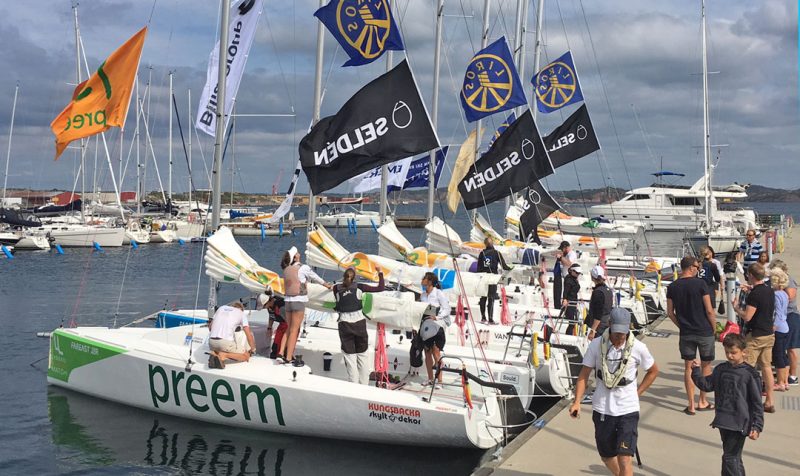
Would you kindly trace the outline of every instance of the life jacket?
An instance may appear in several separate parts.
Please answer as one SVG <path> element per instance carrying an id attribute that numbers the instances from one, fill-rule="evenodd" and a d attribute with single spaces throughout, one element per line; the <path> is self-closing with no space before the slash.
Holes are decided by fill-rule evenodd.
<path id="1" fill-rule="evenodd" d="M 353 282 L 350 286 L 346 287 L 342 284 L 336 284 L 336 292 L 333 293 L 336 301 L 334 308 L 337 312 L 356 312 L 362 310 L 362 303 L 359 297 L 359 292 L 357 283 Z"/>
<path id="2" fill-rule="evenodd" d="M 597 372 L 597 378 L 609 389 L 626 386 L 636 381 L 636 378 L 628 380 L 625 376 L 628 366 L 632 363 L 630 359 L 635 339 L 633 333 L 629 332 L 623 351 L 621 361 L 619 366 L 615 372 L 610 372 L 608 368 L 608 353 L 610 346 L 610 331 L 602 337 L 601 346 L 601 365 Z"/>
<path id="3" fill-rule="evenodd" d="M 299 279 L 299 274 L 300 264 L 296 265 L 290 265 L 283 270 L 285 290 L 285 297 L 293 297 L 307 294 L 305 283 L 301 283 Z"/>

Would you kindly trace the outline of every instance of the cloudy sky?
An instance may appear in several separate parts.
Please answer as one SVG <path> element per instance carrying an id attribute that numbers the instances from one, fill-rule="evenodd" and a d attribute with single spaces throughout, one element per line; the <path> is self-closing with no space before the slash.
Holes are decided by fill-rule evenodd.
<path id="1" fill-rule="evenodd" d="M 571 48 L 602 151 L 558 170 L 547 182 L 551 189 L 572 189 L 614 185 L 625 188 L 650 184 L 651 173 L 662 168 L 688 174 L 683 183 L 692 183 L 702 172 L 702 114 L 700 1 L 632 2 L 628 0 L 552 0 L 545 3 L 543 60 L 553 60 Z M 711 0 L 707 1 L 712 143 L 719 160 L 714 181 L 719 184 L 739 181 L 792 189 L 798 188 L 800 141 L 798 102 L 797 2 L 792 0 Z M 234 148 L 236 174 L 230 178 L 232 160 L 226 159 L 225 187 L 247 192 L 270 192 L 279 177 L 278 190 L 284 191 L 297 158 L 297 146 L 311 119 L 314 69 L 317 0 L 267 0 L 237 99 L 237 113 L 283 115 L 274 117 L 242 117 L 237 120 Z M 71 189 L 77 170 L 76 152 L 69 152 L 53 163 L 54 145 L 49 123 L 69 101 L 75 82 L 75 37 L 70 0 L 2 3 L 0 11 L 0 151 L 5 157 L 15 85 L 19 86 L 8 186 Z M 192 95 L 191 113 L 195 115 L 217 29 L 219 2 L 211 0 L 83 0 L 78 11 L 81 36 L 91 70 L 143 25 L 150 24 L 140 69 L 140 92 L 149 86 L 149 125 L 155 157 L 165 189 L 167 178 L 168 71 L 174 71 L 174 84 L 185 136 L 189 134 L 189 90 Z M 467 62 L 480 47 L 483 0 L 446 1 L 438 132 L 443 143 L 461 144 L 470 129 L 457 100 Z M 396 0 L 394 4 L 407 47 L 407 54 L 427 104 L 431 107 L 435 0 Z M 384 59 L 363 67 L 341 68 L 347 57 L 326 32 L 323 115 L 332 115 L 359 88 L 386 70 Z M 120 157 L 126 164 L 123 189 L 134 190 L 136 150 L 131 144 L 135 123 L 132 106 L 123 143 L 116 129 L 106 135 L 117 176 Z M 492 0 L 490 40 L 506 36 L 513 45 L 516 0 Z M 207 188 L 202 156 L 210 168 L 214 141 L 201 133 L 192 146 L 196 187 Z M 187 168 L 177 126 L 174 132 L 174 191 L 188 190 Z M 536 5 L 531 2 L 524 82 L 530 102 Z M 140 159 L 146 163 L 146 189 L 159 189 L 155 166 L 142 137 Z M 540 131 L 550 132 L 572 111 L 537 116 Z M 96 168 L 100 188 L 112 189 L 107 165 Z M 91 141 L 88 162 L 105 161 L 105 152 Z M 485 122 L 494 129 L 503 118 L 501 113 Z M 86 181 L 91 184 L 94 169 L 90 164 Z M 303 179 L 299 190 L 308 190 Z"/>

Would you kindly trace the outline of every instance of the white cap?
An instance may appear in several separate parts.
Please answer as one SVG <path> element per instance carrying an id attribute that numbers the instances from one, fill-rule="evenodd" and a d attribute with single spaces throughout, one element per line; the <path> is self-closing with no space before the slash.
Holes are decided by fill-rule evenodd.
<path id="1" fill-rule="evenodd" d="M 590 274 L 592 279 L 605 279 L 606 276 L 605 271 L 602 266 L 598 265 L 596 265 L 591 269 Z"/>
<path id="2" fill-rule="evenodd" d="M 577 263 L 573 263 L 568 269 L 577 273 L 578 274 L 582 274 L 582 270 L 581 266 Z"/>
<path id="3" fill-rule="evenodd" d="M 291 264 L 294 260 L 294 258 L 298 253 L 298 249 L 294 246 L 292 246 L 288 251 L 290 258 L 290 262 Z"/>

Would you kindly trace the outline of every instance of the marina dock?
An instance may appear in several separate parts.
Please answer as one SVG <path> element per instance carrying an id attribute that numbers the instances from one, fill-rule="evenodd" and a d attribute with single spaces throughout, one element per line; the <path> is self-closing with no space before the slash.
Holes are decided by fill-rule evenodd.
<path id="1" fill-rule="evenodd" d="M 683 363 L 678 353 L 678 329 L 666 318 L 654 331 L 667 337 L 648 336 L 644 340 L 660 368 L 659 377 L 641 399 L 638 445 L 643 466 L 633 468 L 636 475 L 719 474 L 722 448 L 718 431 L 709 426 L 714 416 L 714 411 L 702 411 L 691 417 L 683 413 L 686 402 L 683 380 Z M 544 416 L 544 425 L 533 425 L 504 449 L 500 458 L 481 467 L 474 474 L 495 476 L 609 474 L 596 451 L 590 404 L 583 405 L 580 419 L 572 419 L 566 410 L 568 403 L 565 399 Z M 787 392 L 775 392 L 776 414 L 765 414 L 765 430 L 757 441 L 747 440 L 743 454 L 744 464 L 748 475 L 771 475 L 800 474 L 800 461 L 797 457 L 800 426 L 800 387 L 794 386 Z M 788 264 L 791 275 L 800 276 L 800 232 L 785 238 L 785 252 L 774 255 Z M 724 352 L 721 344 L 717 343 L 715 364 L 724 361 Z M 714 398 L 712 393 L 709 397 L 713 404 Z"/>

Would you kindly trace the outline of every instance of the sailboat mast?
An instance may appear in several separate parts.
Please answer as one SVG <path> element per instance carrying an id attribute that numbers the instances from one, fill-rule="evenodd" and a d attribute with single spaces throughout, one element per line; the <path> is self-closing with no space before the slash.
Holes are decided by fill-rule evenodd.
<path id="1" fill-rule="evenodd" d="M 317 52 L 315 68 L 314 97 L 312 120 L 312 127 L 319 121 L 321 112 L 322 74 L 324 49 L 324 26 L 321 22 L 317 22 Z M 308 226 L 310 230 L 313 227 L 315 218 L 316 208 L 314 193 L 309 189 L 308 218 Z M 320 8 L 326 6 L 326 0 L 320 0 L 319 4 Z"/>
<path id="2" fill-rule="evenodd" d="M 212 200 L 211 233 L 216 232 L 219 226 L 221 207 L 221 169 L 225 123 L 224 116 L 226 85 L 229 11 L 230 7 L 230 0 L 223 0 L 221 4 L 220 27 L 218 76 L 217 93 L 217 101 L 215 109 L 215 133 L 214 156 L 212 168 Z M 209 279 L 208 316 L 213 316 L 216 304 L 216 283 L 214 279 Z"/>
<path id="3" fill-rule="evenodd" d="M 542 37 L 543 20 L 544 10 L 544 0 L 539 0 L 537 11 L 536 24 L 536 36 L 534 52 L 534 75 L 539 72 L 541 65 Z M 531 109 L 534 119 L 536 118 L 537 110 L 539 108 L 533 107 Z"/>
<path id="4" fill-rule="evenodd" d="M 172 179 L 173 157 L 172 155 L 173 151 L 173 108 L 169 106 L 168 137 L 168 162 L 169 166 L 168 173 L 168 196 L 170 205 L 172 201 Z M 173 95 L 173 72 L 169 71 L 169 102 L 171 103 Z"/>
<path id="5" fill-rule="evenodd" d="M 81 84 L 80 57 L 80 36 L 78 18 L 78 5 L 76 2 L 73 6 L 75 38 L 76 56 L 76 85 Z M 85 139 L 81 138 L 80 141 L 80 160 L 81 182 L 81 221 L 85 223 L 85 217 L 84 213 L 85 203 L 83 199 L 85 195 L 85 148 L 86 146 Z"/>
<path id="6" fill-rule="evenodd" d="M 708 89 L 708 70 L 707 59 L 706 26 L 705 1 L 701 0 L 701 7 L 702 29 L 702 63 L 703 71 L 702 75 L 703 81 L 703 121 L 704 125 L 703 136 L 704 170 L 705 195 L 706 225 L 708 232 L 712 227 L 711 193 L 710 162 L 710 135 L 709 112 Z"/>
<path id="7" fill-rule="evenodd" d="M 381 225 L 386 221 L 387 210 L 388 206 L 388 164 L 381 165 L 381 182 L 379 208 L 379 221 Z M 393 51 L 389 50 L 386 54 L 386 73 L 391 70 L 393 62 Z"/>
<path id="8" fill-rule="evenodd" d="M 514 47 L 514 56 L 517 67 L 518 74 L 522 77 L 524 77 L 523 63 L 524 59 L 524 37 L 526 29 L 527 17 L 527 8 L 528 0 L 517 0 L 515 17 L 516 16 Z M 513 193 L 509 196 L 505 197 L 504 202 L 504 210 L 507 212 L 511 206 L 513 198 L 517 195 Z M 524 106 L 516 107 L 516 115 L 518 118 Z"/>
<path id="9" fill-rule="evenodd" d="M 18 82 L 15 88 L 15 92 L 13 101 L 11 118 L 7 151 L 7 158 L 5 168 L 3 188 L 2 195 L 2 200 L 0 200 L 0 208 L 5 207 L 5 203 L 7 188 L 7 181 L 9 170 L 11 147 L 12 140 L 16 106 L 18 95 L 19 85 Z"/>
<path id="10" fill-rule="evenodd" d="M 189 116 L 188 118 L 189 122 L 188 122 L 190 129 L 188 135 L 188 152 L 187 156 L 188 164 L 189 181 L 188 196 L 188 200 L 191 211 L 192 193 L 193 184 L 192 179 L 192 132 L 193 124 L 192 111 L 191 90 L 189 89 L 187 90 L 188 100 L 188 112 Z"/>
<path id="11" fill-rule="evenodd" d="M 143 193 L 141 181 L 140 143 L 140 124 L 141 120 L 140 105 L 139 76 L 138 77 L 138 71 L 135 79 L 136 107 L 136 127 L 135 131 L 136 149 L 136 185 L 137 189 L 136 193 L 137 205 L 137 214 L 141 214 L 142 197 Z"/>
<path id="12" fill-rule="evenodd" d="M 490 0 L 485 0 L 484 3 L 483 19 L 482 34 L 481 49 L 484 49 L 488 45 L 489 29 L 489 22 Z M 477 163 L 481 144 L 481 134 L 482 120 L 478 119 L 475 126 L 476 136 L 476 141 L 474 155 L 474 162 Z M 477 210 L 473 210 L 473 222 L 477 214 Z"/>
<path id="13" fill-rule="evenodd" d="M 444 0 L 438 0 L 437 5 L 437 15 L 435 31 L 434 70 L 433 81 L 433 87 L 432 110 L 431 118 L 434 131 L 437 127 L 438 119 L 438 104 L 439 90 L 440 68 L 440 56 L 442 41 L 443 16 Z M 430 154 L 429 170 L 428 199 L 427 222 L 432 220 L 434 211 L 435 191 L 436 150 L 432 150 Z"/>

